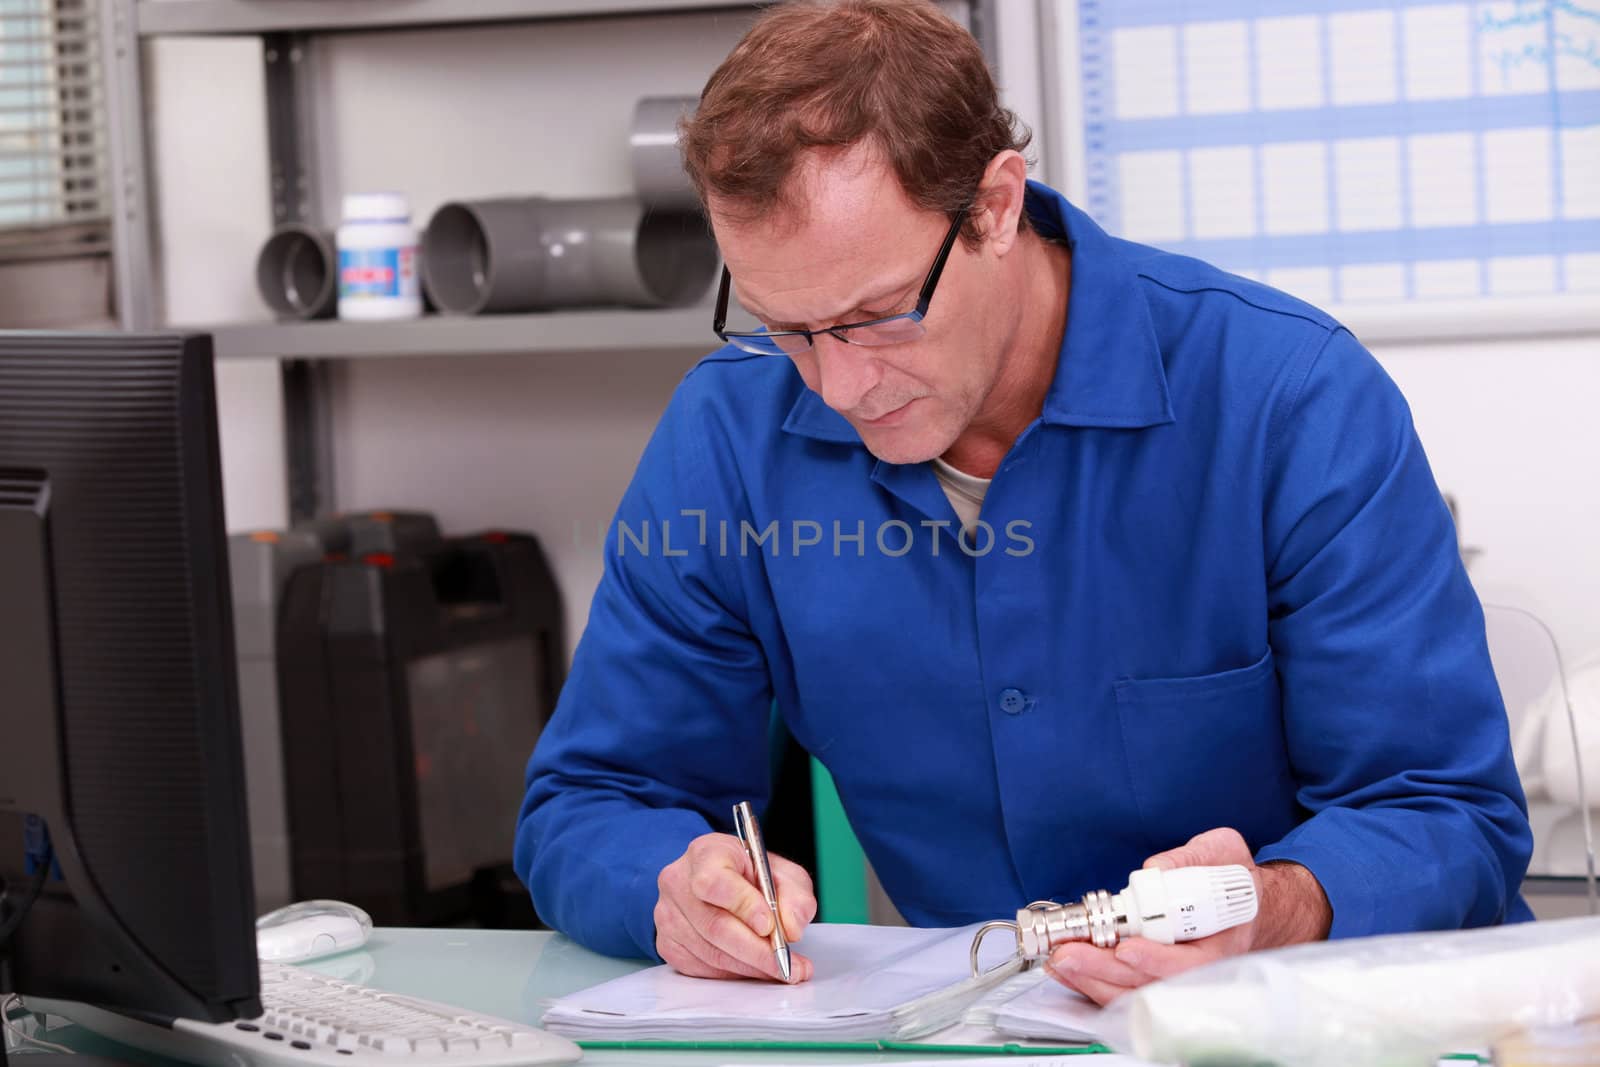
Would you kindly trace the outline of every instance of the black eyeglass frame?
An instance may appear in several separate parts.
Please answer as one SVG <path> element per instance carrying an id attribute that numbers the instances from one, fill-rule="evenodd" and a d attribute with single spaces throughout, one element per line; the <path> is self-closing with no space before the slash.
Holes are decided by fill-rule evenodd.
<path id="1" fill-rule="evenodd" d="M 826 333 L 845 343 L 860 344 L 839 332 L 906 319 L 919 323 L 925 319 L 931 300 L 951 251 L 967 218 L 968 208 L 958 210 L 920 290 L 916 306 L 912 311 L 814 330 L 725 331 L 730 291 L 731 277 L 727 267 L 723 267 L 714 316 L 713 329 L 718 338 L 727 343 L 734 343 L 734 338 L 741 338 L 765 340 L 784 337 L 805 337 L 808 348 L 814 345 L 815 335 Z"/>

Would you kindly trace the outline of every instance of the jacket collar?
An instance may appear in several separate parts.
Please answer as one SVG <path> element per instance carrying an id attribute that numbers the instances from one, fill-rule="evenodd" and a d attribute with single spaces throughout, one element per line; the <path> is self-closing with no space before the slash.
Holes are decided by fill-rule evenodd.
<path id="1" fill-rule="evenodd" d="M 1048 239 L 1065 240 L 1073 255 L 1067 326 L 1056 373 L 1044 402 L 1041 421 L 1067 427 L 1144 428 L 1174 421 L 1161 352 L 1136 271 L 1128 264 L 1112 238 L 1085 214 L 1048 186 L 1030 180 L 1024 206 L 1036 231 Z M 782 427 L 788 432 L 838 443 L 861 443 L 854 428 L 810 389 L 803 386 Z"/>

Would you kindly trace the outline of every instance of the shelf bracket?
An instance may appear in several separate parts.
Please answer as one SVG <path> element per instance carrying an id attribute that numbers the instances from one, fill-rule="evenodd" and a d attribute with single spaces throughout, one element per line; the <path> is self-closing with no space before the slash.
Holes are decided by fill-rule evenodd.
<path id="1" fill-rule="evenodd" d="M 991 71 L 997 82 L 1001 80 L 1001 60 L 999 42 L 1000 38 L 998 0 L 969 0 L 969 29 L 982 48 Z"/>
<path id="2" fill-rule="evenodd" d="M 321 217 L 317 176 L 312 56 L 313 38 L 306 33 L 271 33 L 263 36 L 269 164 L 274 227 L 293 222 L 320 225 Z"/>
<path id="3" fill-rule="evenodd" d="M 152 196 L 146 154 L 146 137 L 140 50 L 133 0 L 111 0 L 98 9 L 99 48 L 106 82 L 106 114 L 112 206 L 112 255 L 119 326 L 130 331 L 152 329 L 161 317 L 152 222 Z"/>
<path id="4" fill-rule="evenodd" d="M 273 228 L 292 223 L 323 226 L 316 156 L 317 144 L 314 107 L 313 38 L 309 33 L 279 32 L 262 35 L 265 80 L 270 188 Z M 329 366 L 323 361 L 288 359 L 280 361 L 284 416 L 289 518 L 292 523 L 317 517 L 333 507 L 331 424 L 329 404 Z"/>
<path id="5" fill-rule="evenodd" d="M 330 376 L 333 372 L 328 360 L 281 360 L 289 517 L 291 524 L 323 516 L 334 509 L 334 484 L 331 435 L 332 431 Z"/>

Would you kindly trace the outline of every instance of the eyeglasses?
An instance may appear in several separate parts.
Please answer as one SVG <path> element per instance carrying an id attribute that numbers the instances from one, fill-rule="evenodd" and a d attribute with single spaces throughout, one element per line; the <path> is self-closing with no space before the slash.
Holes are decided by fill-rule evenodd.
<path id="1" fill-rule="evenodd" d="M 926 331 L 923 323 L 934 292 L 952 248 L 966 218 L 967 212 L 965 208 L 957 212 L 921 288 L 915 308 L 908 312 L 816 330 L 782 330 L 728 331 L 724 329 L 727 319 L 731 278 L 727 268 L 723 268 L 712 328 L 719 338 L 747 352 L 766 355 L 794 355 L 812 348 L 816 335 L 826 333 L 844 342 L 864 346 L 883 346 L 903 343 L 922 337 Z"/>

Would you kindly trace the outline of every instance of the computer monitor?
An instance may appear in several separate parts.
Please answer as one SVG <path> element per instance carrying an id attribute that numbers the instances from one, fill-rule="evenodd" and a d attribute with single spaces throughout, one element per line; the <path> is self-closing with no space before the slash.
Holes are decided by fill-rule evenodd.
<path id="1" fill-rule="evenodd" d="M 6 886 L 0 932 L 17 927 L 0 945 L 0 992 L 92 1004 L 148 1019 L 224 1020 L 260 1015 L 259 983 L 210 341 L 208 336 L 0 331 L 0 875 Z M 54 859 L 43 869 L 43 826 Z"/>

